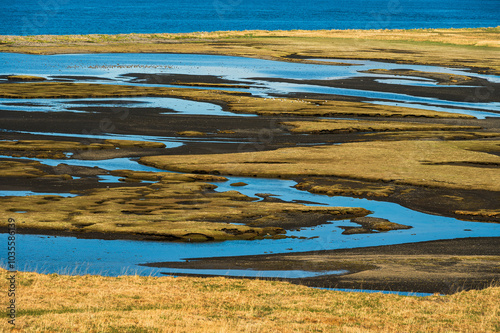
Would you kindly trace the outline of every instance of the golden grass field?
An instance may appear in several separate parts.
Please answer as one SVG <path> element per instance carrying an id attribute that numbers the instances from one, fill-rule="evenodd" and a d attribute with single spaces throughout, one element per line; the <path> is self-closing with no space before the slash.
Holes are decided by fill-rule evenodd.
<path id="1" fill-rule="evenodd" d="M 0 330 L 4 332 L 228 332 L 498 332 L 500 328 L 500 287 L 491 287 L 483 290 L 463 292 L 447 296 L 412 297 L 392 295 L 340 292 L 314 289 L 278 281 L 246 280 L 222 278 L 189 278 L 124 276 L 120 277 L 47 275 L 17 272 L 17 316 L 15 330 L 11 330 L 4 313 L 0 322 Z M 7 280 L 3 278 L 0 283 L 2 306 L 5 309 Z M 1 269 L 2 277 L 8 273 Z"/>

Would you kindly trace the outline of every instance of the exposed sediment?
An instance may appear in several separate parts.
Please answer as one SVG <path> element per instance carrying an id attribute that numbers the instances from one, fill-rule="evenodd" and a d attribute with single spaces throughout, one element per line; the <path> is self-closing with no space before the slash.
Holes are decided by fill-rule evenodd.
<path id="1" fill-rule="evenodd" d="M 186 258 L 185 262 L 150 263 L 146 266 L 172 268 L 197 269 L 228 269 L 277 270 L 301 270 L 314 272 L 344 270 L 349 272 L 338 275 L 325 275 L 307 278 L 272 278 L 315 287 L 361 289 L 438 293 L 449 294 L 468 289 L 480 289 L 499 283 L 500 249 L 498 245 L 499 238 L 470 238 L 451 240 L 445 240 L 374 247 L 317 251 L 296 253 L 214 258 Z"/>

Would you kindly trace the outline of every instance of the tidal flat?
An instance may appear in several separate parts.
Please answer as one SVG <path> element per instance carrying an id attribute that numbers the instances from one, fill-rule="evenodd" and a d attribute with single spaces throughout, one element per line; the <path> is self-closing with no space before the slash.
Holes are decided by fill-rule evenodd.
<path id="1" fill-rule="evenodd" d="M 1 36 L 0 95 L 0 166 L 2 214 L 19 219 L 18 232 L 32 235 L 30 242 L 39 242 L 38 234 L 105 240 L 121 239 L 156 242 L 204 243 L 208 257 L 256 255 L 245 268 L 264 271 L 291 270 L 298 259 L 283 255 L 275 264 L 263 265 L 265 248 L 276 253 L 302 253 L 322 248 L 313 259 L 328 268 L 336 249 L 410 243 L 414 235 L 420 243 L 471 236 L 478 243 L 488 234 L 488 247 L 498 247 L 500 214 L 500 129 L 498 28 L 413 31 L 228 32 L 179 35 L 73 36 Z M 451 261 L 429 255 L 422 259 L 429 268 L 435 260 L 442 274 L 460 263 L 455 273 L 462 289 L 481 288 L 498 280 L 498 255 L 474 254 L 490 275 L 471 273 L 478 268 L 462 260 Z M 325 274 L 315 280 L 290 278 L 292 282 L 324 287 L 347 286 L 357 288 L 367 283 L 359 277 L 359 267 L 382 267 L 382 261 L 366 257 L 339 276 Z M 383 289 L 448 292 L 436 279 L 414 284 L 389 278 L 376 285 Z M 181 268 L 177 262 L 198 257 L 195 250 L 142 259 L 134 265 L 163 262 L 162 267 Z M 244 251 L 233 250 L 234 242 L 247 242 Z M 28 260 L 44 267 L 43 259 L 34 256 Z M 309 265 L 299 265 L 298 271 L 315 271 Z M 209 249 L 216 242 L 228 243 L 226 254 L 222 245 Z M 23 197 L 26 191 L 44 194 Z"/>

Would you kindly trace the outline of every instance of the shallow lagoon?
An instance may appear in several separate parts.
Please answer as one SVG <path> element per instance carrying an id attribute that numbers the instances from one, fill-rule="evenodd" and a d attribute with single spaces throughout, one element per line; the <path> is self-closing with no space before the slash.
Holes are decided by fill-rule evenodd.
<path id="1" fill-rule="evenodd" d="M 181 261 L 191 258 L 297 252 L 384 245 L 435 240 L 474 237 L 500 237 L 500 224 L 461 221 L 456 219 L 417 212 L 393 203 L 345 197 L 329 197 L 298 190 L 292 187 L 297 183 L 288 180 L 240 177 L 227 177 L 229 181 L 213 183 L 218 186 L 217 191 L 237 190 L 246 195 L 257 198 L 257 193 L 268 193 L 285 201 L 309 201 L 313 206 L 318 204 L 331 206 L 362 207 L 374 212 L 370 216 L 385 218 L 397 223 L 412 225 L 412 229 L 369 234 L 343 235 L 339 226 L 356 226 L 347 220 L 336 221 L 311 228 L 303 228 L 299 231 L 288 231 L 287 235 L 302 238 L 294 239 L 214 242 L 202 243 L 174 243 L 166 242 L 86 239 L 37 235 L 18 235 L 18 249 L 19 269 L 41 272 L 52 272 L 74 274 L 99 274 L 113 276 L 127 274 L 156 275 L 186 273 L 195 273 L 191 270 L 143 267 L 137 265 L 151 262 L 170 261 Z M 96 161 L 62 160 L 51 160 L 35 159 L 41 162 L 52 165 L 63 163 L 74 165 L 96 166 L 110 170 L 123 168 L 139 171 L 159 171 L 127 159 L 119 159 Z M 306 273 L 299 271 L 263 272 L 260 276 L 296 277 Z M 198 274 L 217 274 L 234 276 L 241 274 L 232 270 L 218 271 L 203 270 Z M 23 212 L 11 214 L 21 225 Z M 247 186 L 236 188 L 230 185 L 236 182 L 246 182 Z M 258 272 L 248 271 L 244 276 L 259 276 Z M 7 234 L 0 234 L 0 241 L 6 240 Z M 331 274 L 331 272 L 315 273 L 316 274 Z"/>
<path id="2" fill-rule="evenodd" d="M 249 92 L 257 96 L 268 97 L 274 95 L 298 93 L 332 94 L 374 99 L 374 102 L 381 101 L 397 103 L 401 106 L 420 108 L 425 103 L 425 109 L 440 108 L 439 111 L 454 112 L 453 107 L 469 108 L 474 110 L 458 111 L 479 118 L 500 116 L 487 111 L 500 111 L 500 103 L 487 103 L 459 102 L 394 93 L 314 86 L 309 84 L 270 82 L 258 79 L 275 78 L 306 80 L 346 79 L 364 76 L 385 79 L 393 78 L 403 85 L 422 85 L 422 79 L 403 80 L 398 76 L 362 73 L 360 72 L 372 69 L 410 69 L 420 71 L 465 75 L 483 79 L 496 83 L 500 82 L 500 76 L 478 74 L 469 72 L 467 68 L 458 69 L 434 66 L 408 65 L 370 61 L 348 61 L 340 59 L 328 59 L 324 61 L 343 62 L 347 65 L 323 65 L 285 62 L 239 57 L 212 55 L 178 54 L 91 54 L 35 55 L 8 53 L 1 53 L 0 58 L 0 72 L 6 75 L 19 74 L 42 76 L 49 79 L 61 75 L 94 77 L 93 81 L 83 80 L 87 83 L 148 85 L 178 87 L 174 85 L 148 84 L 131 82 L 131 77 L 123 75 L 131 73 L 206 75 L 212 75 L 249 84 L 251 88 L 240 88 L 236 87 L 223 89 Z M 197 114 L 220 114 L 220 110 L 212 104 L 206 103 L 206 113 L 201 113 L 199 103 L 195 107 Z M 149 103 L 159 103 L 157 98 L 142 98 L 141 101 Z M 169 103 L 160 102 L 160 107 L 168 107 Z M 180 107 L 180 112 L 185 112 L 186 108 Z M 197 89 L 211 89 L 206 87 Z"/>
<path id="3" fill-rule="evenodd" d="M 392 203 L 345 197 L 327 197 L 293 189 L 295 182 L 287 180 L 228 177 L 230 181 L 214 183 L 218 186 L 217 191 L 237 190 L 253 198 L 258 193 L 269 193 L 285 201 L 307 201 L 334 206 L 363 207 L 374 212 L 372 216 L 388 219 L 397 223 L 412 225 L 412 229 L 360 235 L 342 235 L 339 226 L 354 225 L 348 221 L 336 221 L 319 226 L 288 232 L 289 236 L 305 237 L 305 239 L 293 239 L 245 241 L 230 241 L 219 243 L 176 243 L 86 239 L 35 235 L 18 235 L 18 249 L 19 269 L 41 272 L 53 272 L 73 274 L 101 274 L 105 275 L 138 274 L 146 275 L 179 274 L 179 270 L 138 266 L 143 263 L 163 261 L 178 261 L 188 258 L 296 252 L 394 244 L 456 238 L 500 236 L 500 225 L 465 221 L 417 212 Z M 231 88 L 262 96 L 297 92 L 336 94 L 376 99 L 372 103 L 407 106 L 440 111 L 467 113 L 480 118 L 499 115 L 478 110 L 500 111 L 500 103 L 464 103 L 398 94 L 314 86 L 303 84 L 273 83 L 248 77 L 307 79 L 320 79 L 345 78 L 367 75 L 358 71 L 376 68 L 404 68 L 425 71 L 442 72 L 486 78 L 492 82 L 500 82 L 500 77 L 472 74 L 463 69 L 453 69 L 430 66 L 414 66 L 363 61 L 351 66 L 314 65 L 220 56 L 163 54 L 103 54 L 42 56 L 11 54 L 0 54 L 0 74 L 27 74 L 49 77 L 55 74 L 101 77 L 108 80 L 95 80 L 95 83 L 118 84 L 133 84 L 122 74 L 133 73 L 170 73 L 200 75 L 215 75 L 252 84 L 251 88 Z M 181 113 L 220 115 L 227 114 L 214 104 L 182 101 L 170 98 L 91 99 L 85 100 L 108 106 L 110 100 L 129 101 L 128 107 L 139 106 L 138 102 L 154 107 L 170 108 Z M 74 100 L 24 100 L 2 99 L 0 108 L 23 112 L 42 111 L 48 112 L 69 111 L 79 103 Z M 33 159 L 52 166 L 61 163 L 84 166 L 97 166 L 107 170 L 126 169 L 140 171 L 159 171 L 139 164 L 133 160 L 124 158 L 98 161 Z M 99 138 L 103 139 L 144 140 L 163 142 L 170 148 L 180 146 L 184 140 L 200 140 L 191 138 L 150 137 L 104 133 L 98 137 L 60 133 L 24 132 L 33 134 Z M 274 276 L 301 276 L 305 272 L 291 271 L 259 273 Z M 421 84 L 430 80 L 400 80 L 399 84 Z M 203 274 L 241 275 L 243 272 L 205 272 Z M 32 192 L 15 193 L 3 191 L 1 195 L 32 195 Z M 235 188 L 229 185 L 235 182 L 246 182 L 248 186 Z M 22 223 L 22 211 L 13 213 L 18 223 Z M 116 182 L 116 177 L 102 177 L 102 182 Z M 453 107 L 469 107 L 475 110 L 465 111 Z M 0 234 L 0 241 L 6 241 L 7 234 Z M 383 79 L 387 76 L 369 74 Z M 257 276 L 258 272 L 244 272 Z M 5 267 L 6 263 L 4 259 L 0 264 Z"/>

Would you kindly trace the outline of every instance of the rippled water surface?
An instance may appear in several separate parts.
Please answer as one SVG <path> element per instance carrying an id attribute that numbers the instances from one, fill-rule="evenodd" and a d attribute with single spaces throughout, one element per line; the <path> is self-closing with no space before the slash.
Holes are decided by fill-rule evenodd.
<path id="1" fill-rule="evenodd" d="M 161 0 L 136 1 L 128 0 L 44 1 L 28 0 L 4 1 L 0 13 L 0 34 L 15 35 L 60 34 L 94 34 L 145 33 L 244 30 L 262 29 L 266 30 L 317 29 L 372 29 L 489 27 L 498 25 L 499 3 L 495 0 L 442 0 L 438 3 L 431 0 L 339 0 L 335 1 L 323 0 L 302 1 L 298 0 L 277 1 L 241 0 L 193 0 L 189 1 Z"/>

